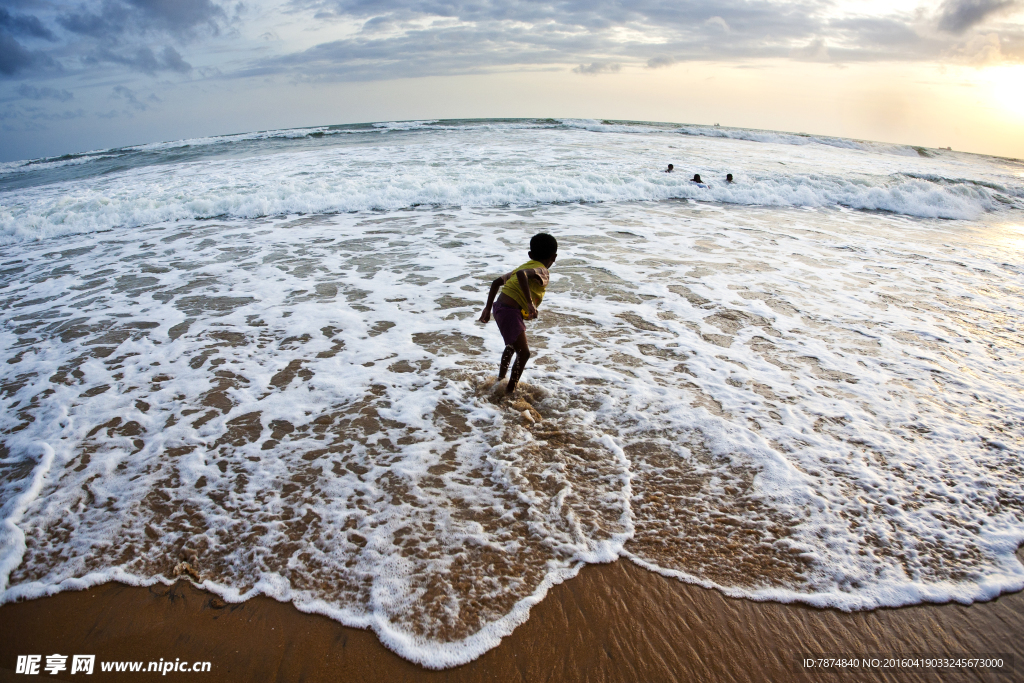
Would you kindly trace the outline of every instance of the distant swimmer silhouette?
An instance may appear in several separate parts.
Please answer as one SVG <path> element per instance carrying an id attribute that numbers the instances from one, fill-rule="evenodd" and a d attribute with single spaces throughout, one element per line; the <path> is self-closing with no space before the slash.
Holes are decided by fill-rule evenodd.
<path id="1" fill-rule="evenodd" d="M 667 169 L 663 172 L 669 173 L 673 172 L 674 168 L 673 164 L 669 163 Z"/>
<path id="2" fill-rule="evenodd" d="M 726 177 L 726 182 L 729 183 L 734 183 L 733 176 L 730 172 Z"/>
<path id="3" fill-rule="evenodd" d="M 695 174 L 691 181 L 691 182 L 695 183 L 698 187 L 705 188 L 710 187 L 702 181 L 699 174 Z"/>

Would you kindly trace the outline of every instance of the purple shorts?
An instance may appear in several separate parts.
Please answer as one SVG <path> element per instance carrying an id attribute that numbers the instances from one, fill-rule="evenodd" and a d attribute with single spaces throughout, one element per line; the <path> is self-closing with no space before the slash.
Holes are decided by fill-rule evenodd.
<path id="1" fill-rule="evenodd" d="M 521 310 L 517 307 L 512 307 L 498 303 L 492 305 L 492 315 L 507 346 L 512 344 L 526 330 Z"/>

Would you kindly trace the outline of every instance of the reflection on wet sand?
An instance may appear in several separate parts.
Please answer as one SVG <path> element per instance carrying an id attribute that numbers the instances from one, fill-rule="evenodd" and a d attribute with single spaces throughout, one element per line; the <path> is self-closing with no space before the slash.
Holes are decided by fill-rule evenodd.
<path id="1" fill-rule="evenodd" d="M 443 671 L 429 671 L 386 650 L 371 632 L 349 628 L 317 614 L 302 614 L 291 605 L 259 596 L 236 606 L 182 582 L 170 587 L 133 588 L 116 583 L 0 607 L 0 663 L 13 663 L 17 654 L 28 652 L 95 652 L 98 660 L 156 660 L 168 656 L 167 643 L 174 643 L 173 655 L 185 661 L 210 661 L 217 680 L 230 683 L 269 679 L 319 681 L 355 680 L 368 682 L 435 681 L 466 683 L 498 681 L 700 681 L 754 683 L 763 681 L 940 682 L 1017 680 L 1024 652 L 1019 635 L 1024 627 L 1024 592 L 973 605 L 927 605 L 853 613 L 727 598 L 718 592 L 667 579 L 623 561 L 585 567 L 576 578 L 553 588 L 531 612 L 530 619 L 497 646 L 470 663 Z M 998 655 L 1006 670 L 903 668 L 802 669 L 796 665 L 802 655 L 871 655 L 891 658 L 916 653 L 943 657 Z"/>

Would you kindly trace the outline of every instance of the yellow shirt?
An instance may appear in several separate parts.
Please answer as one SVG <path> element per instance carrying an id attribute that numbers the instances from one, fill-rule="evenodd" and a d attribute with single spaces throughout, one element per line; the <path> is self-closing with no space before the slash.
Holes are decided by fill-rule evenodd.
<path id="1" fill-rule="evenodd" d="M 548 272 L 543 263 L 535 260 L 531 260 L 515 269 L 500 291 L 515 300 L 521 307 L 524 317 L 528 316 L 528 300 L 521 288 L 515 273 L 521 270 L 537 268 L 541 271 L 541 279 L 527 278 L 528 285 L 535 305 L 539 307 L 549 281 Z"/>

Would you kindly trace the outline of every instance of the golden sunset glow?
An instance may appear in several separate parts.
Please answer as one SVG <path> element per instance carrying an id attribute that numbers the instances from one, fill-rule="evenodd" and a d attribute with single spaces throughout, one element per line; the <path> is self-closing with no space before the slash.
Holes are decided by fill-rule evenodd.
<path id="1" fill-rule="evenodd" d="M 979 73 L 979 80 L 985 85 L 990 97 L 1009 113 L 1018 118 L 1024 125 L 1024 65 L 1019 65 L 988 66 Z"/>

